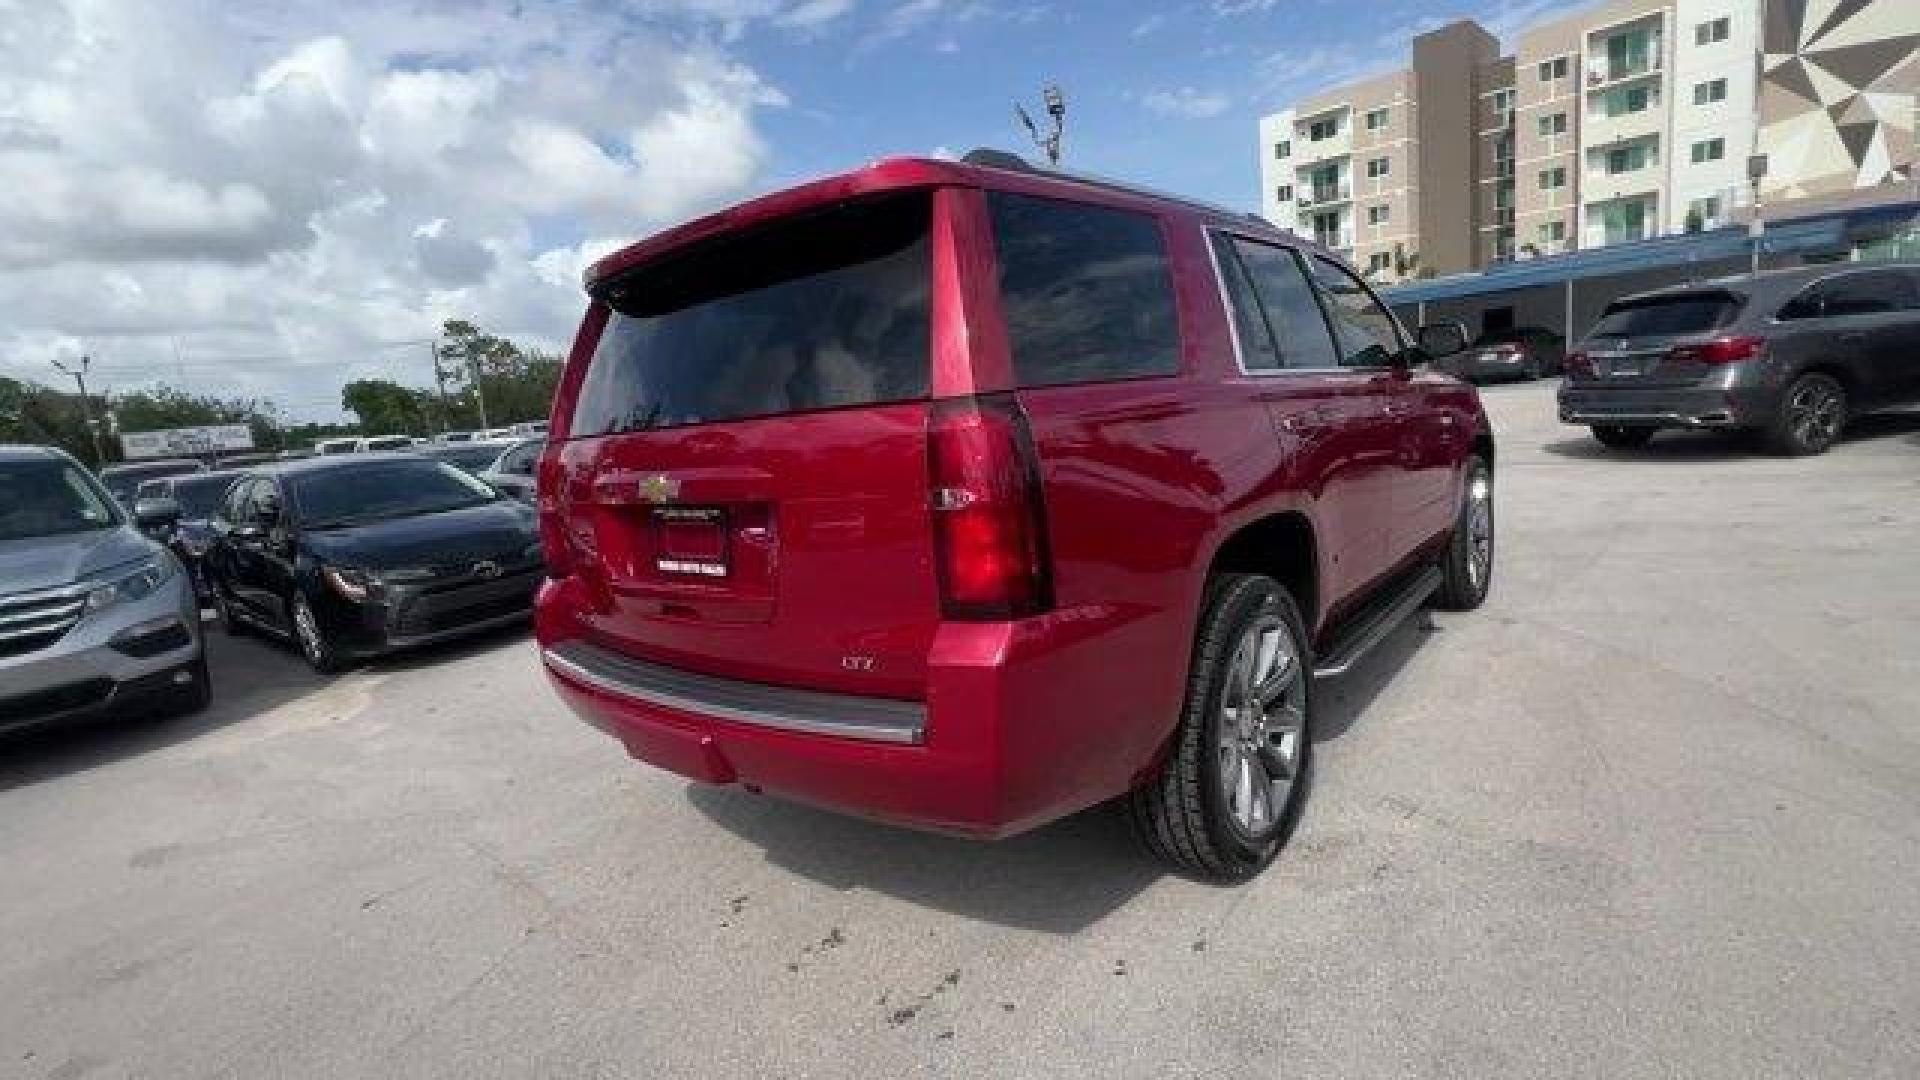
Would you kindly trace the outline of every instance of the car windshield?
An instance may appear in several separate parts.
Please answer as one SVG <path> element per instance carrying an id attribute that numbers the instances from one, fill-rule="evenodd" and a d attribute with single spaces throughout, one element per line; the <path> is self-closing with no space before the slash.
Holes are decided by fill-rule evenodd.
<path id="1" fill-rule="evenodd" d="M 116 516 L 95 485 L 75 467 L 63 461 L 31 461 L 0 464 L 0 542 L 105 529 L 116 526 Z"/>
<path id="2" fill-rule="evenodd" d="M 1648 297 L 1615 303 L 1609 307 L 1592 332 L 1593 337 L 1631 337 L 1688 335 L 1708 332 L 1725 323 L 1738 311 L 1739 303 L 1731 295 L 1715 292 Z"/>
<path id="3" fill-rule="evenodd" d="M 478 473 L 490 467 L 503 451 L 504 447 L 496 444 L 482 444 L 468 443 L 456 446 L 442 447 L 427 451 L 428 456 L 471 473 Z"/>
<path id="4" fill-rule="evenodd" d="M 290 478 L 291 496 L 305 527 L 314 529 L 339 528 L 378 520 L 434 514 L 484 504 L 500 498 L 493 489 L 455 468 L 436 461 L 400 458 L 383 460 L 371 459 L 349 466 L 293 474 Z"/>
<path id="5" fill-rule="evenodd" d="M 210 474 L 210 475 L 179 478 L 172 482 L 172 497 L 179 503 L 182 519 L 205 519 L 213 516 L 227 491 L 236 478 L 234 474 Z"/>
<path id="6" fill-rule="evenodd" d="M 101 481 L 116 500 L 126 503 L 134 499 L 138 488 L 146 481 L 194 473 L 200 470 L 199 463 L 191 461 L 179 461 L 115 467 L 108 468 L 100 474 Z"/>

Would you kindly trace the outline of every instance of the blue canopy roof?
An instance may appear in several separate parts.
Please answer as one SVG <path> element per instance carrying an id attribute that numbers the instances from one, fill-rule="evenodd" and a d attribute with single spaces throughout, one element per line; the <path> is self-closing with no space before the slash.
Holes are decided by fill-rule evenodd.
<path id="1" fill-rule="evenodd" d="M 1481 272 L 1406 283 L 1381 290 L 1382 297 L 1391 305 L 1399 306 L 1559 284 L 1575 280 L 1735 259 L 1749 254 L 1751 244 L 1744 227 L 1735 226 L 1694 234 L 1683 234 L 1577 251 L 1567 254 L 1497 264 Z M 1914 217 L 1920 210 L 1920 203 L 1907 202 L 1768 223 L 1761 244 L 1764 253 L 1775 254 L 1846 250 L 1852 237 L 1866 227 Z"/>

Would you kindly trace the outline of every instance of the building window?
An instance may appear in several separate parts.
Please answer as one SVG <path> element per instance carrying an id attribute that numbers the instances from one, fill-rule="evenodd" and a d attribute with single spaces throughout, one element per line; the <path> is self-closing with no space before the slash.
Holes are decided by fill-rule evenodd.
<path id="1" fill-rule="evenodd" d="M 1568 74 L 1569 62 L 1568 57 L 1560 56 L 1547 61 L 1542 61 L 1538 66 L 1538 78 L 1540 82 L 1550 82 L 1565 78 Z"/>
<path id="2" fill-rule="evenodd" d="M 1550 137 L 1566 133 L 1567 129 L 1567 115 L 1564 111 L 1552 114 L 1540 116 L 1537 121 L 1539 136 L 1544 137 Z"/>
<path id="3" fill-rule="evenodd" d="M 1285 159 L 1289 157 L 1291 153 L 1291 144 L 1290 140 L 1283 140 L 1275 144 L 1275 155 L 1276 159 Z"/>
<path id="4" fill-rule="evenodd" d="M 1705 105 L 1722 101 L 1726 98 L 1727 90 L 1727 81 L 1723 78 L 1695 84 L 1693 91 L 1694 104 L 1699 105 Z"/>
<path id="5" fill-rule="evenodd" d="M 1695 31 L 1696 45 L 1706 45 L 1727 40 L 1730 34 L 1730 19 L 1725 16 L 1698 24 Z"/>
<path id="6" fill-rule="evenodd" d="M 1372 275 L 1384 273 L 1388 271 L 1391 265 L 1391 255 L 1387 252 L 1374 252 L 1369 255 L 1368 266 L 1368 273 Z"/>
<path id="7" fill-rule="evenodd" d="M 1339 131 L 1339 123 L 1336 117 L 1313 121 L 1309 126 L 1309 139 L 1314 142 L 1323 141 L 1335 137 Z"/>
<path id="8" fill-rule="evenodd" d="M 1651 70 L 1656 61 L 1653 37 L 1647 30 L 1640 29 L 1614 35 L 1606 39 L 1607 72 L 1605 78 L 1612 80 L 1634 76 Z"/>
<path id="9" fill-rule="evenodd" d="M 1385 205 L 1367 207 L 1367 221 L 1369 225 L 1376 226 L 1386 224 L 1390 218 L 1390 208 Z"/>
<path id="10" fill-rule="evenodd" d="M 1713 228 L 1721 224 L 1722 201 L 1718 196 L 1692 199 L 1689 205 L 1688 220 L 1688 228 L 1693 228 L 1696 220 L 1699 228 Z"/>
<path id="11" fill-rule="evenodd" d="M 1561 221 L 1542 222 L 1537 228 L 1538 242 L 1543 246 L 1563 244 L 1566 237 L 1566 223 Z"/>
<path id="12" fill-rule="evenodd" d="M 1609 117 L 1616 117 L 1645 111 L 1650 106 L 1652 98 L 1652 88 L 1644 83 L 1628 87 L 1619 87 L 1608 90 L 1603 96 L 1604 114 Z"/>
<path id="13" fill-rule="evenodd" d="M 1492 96 L 1493 107 L 1497 113 L 1504 114 L 1510 112 L 1514 105 L 1514 90 L 1510 88 L 1502 88 L 1494 92 Z"/>
<path id="14" fill-rule="evenodd" d="M 1289 184 L 1278 185 L 1275 192 L 1276 198 L 1279 202 L 1284 203 L 1291 201 L 1293 197 L 1293 187 Z"/>
<path id="15" fill-rule="evenodd" d="M 1540 171 L 1538 175 L 1538 185 L 1541 190 L 1553 190 L 1565 187 L 1566 183 L 1566 171 L 1564 167 L 1557 166 L 1552 168 Z"/>
<path id="16" fill-rule="evenodd" d="M 1589 215 L 1589 226 L 1597 225 L 1603 243 L 1610 244 L 1640 240 L 1647 238 L 1649 218 L 1648 205 L 1643 199 L 1608 203 L 1598 207 Z"/>
<path id="17" fill-rule="evenodd" d="M 1630 145 L 1613 147 L 1606 151 L 1605 166 L 1607 173 L 1616 175 L 1641 170 L 1648 165 L 1650 157 L 1648 146 L 1642 142 Z"/>
<path id="18" fill-rule="evenodd" d="M 1367 131 L 1374 131 L 1387 127 L 1389 120 L 1389 110 L 1385 108 L 1379 108 L 1368 111 L 1365 115 L 1365 126 Z"/>
<path id="19" fill-rule="evenodd" d="M 1366 167 L 1366 175 L 1370 178 L 1379 178 L 1389 175 L 1390 169 L 1390 160 L 1385 157 L 1368 160 Z"/>
<path id="20" fill-rule="evenodd" d="M 1703 163 L 1721 160 L 1724 156 L 1724 139 L 1716 138 L 1693 143 L 1691 149 L 1692 163 Z"/>

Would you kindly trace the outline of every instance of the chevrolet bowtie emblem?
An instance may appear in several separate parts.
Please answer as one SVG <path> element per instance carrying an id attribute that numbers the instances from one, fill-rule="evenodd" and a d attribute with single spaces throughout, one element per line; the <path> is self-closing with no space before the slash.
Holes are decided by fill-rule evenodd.
<path id="1" fill-rule="evenodd" d="M 644 500 L 656 503 L 667 503 L 675 501 L 678 495 L 679 485 L 678 481 L 671 477 L 663 474 L 656 474 L 641 481 L 639 492 Z"/>

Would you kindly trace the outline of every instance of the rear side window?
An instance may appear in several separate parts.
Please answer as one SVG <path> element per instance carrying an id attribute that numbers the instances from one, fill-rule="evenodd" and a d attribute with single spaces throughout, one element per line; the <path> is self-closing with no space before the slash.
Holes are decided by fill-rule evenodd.
<path id="1" fill-rule="evenodd" d="M 618 277 L 597 293 L 612 310 L 587 369 L 570 429 L 578 437 L 921 398 L 929 393 L 930 193 L 917 192 L 845 205 L 709 244 Z"/>
<path id="2" fill-rule="evenodd" d="M 1327 300 L 1327 306 L 1341 354 L 1341 366 L 1361 368 L 1387 366 L 1402 348 L 1393 318 L 1355 276 L 1336 264 L 1315 256 L 1311 261 L 1315 275 Z"/>
<path id="3" fill-rule="evenodd" d="M 1879 270 L 1851 274 L 1811 286 L 1782 308 L 1778 318 L 1787 320 L 1883 313 L 1912 310 L 1920 305 L 1912 280 L 1903 271 Z"/>
<path id="4" fill-rule="evenodd" d="M 1324 369 L 1338 366 L 1338 358 L 1329 335 L 1326 316 L 1294 253 L 1276 246 L 1238 239 L 1223 244 L 1245 269 L 1279 358 L 1278 366 L 1293 369 Z"/>
<path id="5" fill-rule="evenodd" d="M 1709 332 L 1730 321 L 1739 310 L 1740 304 L 1732 295 L 1723 293 L 1702 293 L 1649 297 L 1611 304 L 1591 332 L 1594 337 L 1611 336 L 1622 337 L 1690 335 Z"/>
<path id="6" fill-rule="evenodd" d="M 1178 370 L 1179 340 L 1172 286 L 1163 234 L 1156 219 L 1150 216 L 1075 203 L 992 192 L 988 197 L 994 233 L 1003 308 L 1016 380 L 1025 387 L 1171 375 Z"/>

